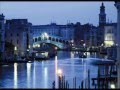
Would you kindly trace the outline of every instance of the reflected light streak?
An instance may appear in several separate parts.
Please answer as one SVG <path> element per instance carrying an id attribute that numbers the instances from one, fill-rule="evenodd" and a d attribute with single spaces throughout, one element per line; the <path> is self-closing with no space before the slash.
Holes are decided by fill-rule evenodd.
<path id="1" fill-rule="evenodd" d="M 44 83 L 45 87 L 45 88 L 49 88 L 47 87 L 48 83 L 48 68 L 46 66 L 44 69 L 44 77 L 45 85 Z"/>
<path id="2" fill-rule="evenodd" d="M 87 57 L 90 58 L 90 52 L 85 52 L 87 53 Z"/>
<path id="3" fill-rule="evenodd" d="M 72 52 L 70 52 L 71 56 L 71 58 L 74 58 L 74 53 Z"/>
<path id="4" fill-rule="evenodd" d="M 86 63 L 84 63 L 83 67 L 84 65 L 84 74 L 83 72 L 84 76 L 83 74 L 84 78 L 84 82 L 86 82 L 86 71 L 87 73 Z M 84 84 L 86 88 L 86 83 L 84 83 Z"/>
<path id="5" fill-rule="evenodd" d="M 17 63 L 14 63 L 14 88 L 17 88 L 17 82 L 18 84 L 17 80 L 18 81 L 17 77 L 18 79 L 17 74 Z"/>
<path id="6" fill-rule="evenodd" d="M 57 75 L 57 71 L 58 67 L 57 69 L 58 65 L 58 60 L 56 55 L 55 58 L 55 88 L 58 88 L 58 84 Z"/>
<path id="7" fill-rule="evenodd" d="M 30 83 L 31 79 L 30 81 L 31 69 L 31 63 L 27 63 L 27 86 L 30 87 Z"/>
<path id="8" fill-rule="evenodd" d="M 71 76 L 75 77 L 74 76 L 74 71 L 75 73 L 74 69 L 75 65 L 74 67 L 74 60 L 71 60 Z M 74 53 L 73 52 L 73 54 L 74 54 Z"/>
<path id="9" fill-rule="evenodd" d="M 34 61 L 33 72 L 33 86 L 35 89 L 35 85 L 36 83 L 35 84 L 36 78 L 36 67 L 35 69 L 36 65 Z"/>

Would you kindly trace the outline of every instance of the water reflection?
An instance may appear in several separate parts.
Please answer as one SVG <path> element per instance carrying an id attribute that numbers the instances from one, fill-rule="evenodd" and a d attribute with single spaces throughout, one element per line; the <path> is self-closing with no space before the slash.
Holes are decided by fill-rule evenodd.
<path id="1" fill-rule="evenodd" d="M 33 72 L 33 88 L 35 88 L 36 82 L 35 84 L 36 78 L 36 63 L 34 61 Z"/>
<path id="2" fill-rule="evenodd" d="M 47 89 L 48 85 L 48 68 L 46 67 L 44 67 L 44 87 L 46 87 Z"/>
<path id="3" fill-rule="evenodd" d="M 63 74 L 61 75 L 65 75 L 66 80 L 70 81 L 69 82 L 69 86 L 72 87 L 73 87 L 73 78 L 76 77 L 77 83 L 76 83 L 77 85 L 76 86 L 80 85 L 81 81 L 86 79 L 87 77 L 87 73 L 88 67 L 91 71 L 91 77 L 96 76 L 97 70 L 97 68 L 93 66 L 87 64 L 86 62 L 93 59 L 88 58 L 86 59 L 82 59 L 78 57 L 78 53 L 72 52 L 58 52 L 57 56 L 55 56 L 55 58 L 45 61 L 35 61 L 32 63 L 15 63 L 12 65 L 4 66 L 0 67 L 1 68 L 0 77 L 0 87 L 7 88 L 5 87 L 10 88 L 12 87 L 17 88 L 52 88 L 52 84 L 54 80 L 55 82 L 55 88 L 58 88 L 58 76 L 57 71 L 59 68 L 62 69 Z M 89 53 L 86 54 L 89 55 Z"/>
<path id="4" fill-rule="evenodd" d="M 70 52 L 71 59 L 72 58 L 74 58 L 74 52 Z"/>
<path id="5" fill-rule="evenodd" d="M 27 87 L 30 88 L 31 76 L 30 78 L 31 74 L 31 63 L 27 63 L 26 66 L 27 64 Z"/>
<path id="6" fill-rule="evenodd" d="M 86 82 L 87 76 L 86 78 L 87 75 L 86 74 L 87 70 L 86 63 L 83 63 L 83 69 L 84 67 L 83 72 L 84 70 L 83 75 L 84 77 L 83 81 L 84 79 L 84 84 L 85 86 L 84 87 L 86 88 Z M 84 61 L 84 60 L 83 59 L 83 61 Z"/>
<path id="7" fill-rule="evenodd" d="M 55 57 L 55 88 L 58 88 L 58 82 L 57 84 L 58 81 L 57 76 L 58 64 L 58 60 L 56 55 Z"/>
<path id="8" fill-rule="evenodd" d="M 14 88 L 17 88 L 18 80 L 18 76 L 17 67 L 17 63 L 14 63 Z"/>

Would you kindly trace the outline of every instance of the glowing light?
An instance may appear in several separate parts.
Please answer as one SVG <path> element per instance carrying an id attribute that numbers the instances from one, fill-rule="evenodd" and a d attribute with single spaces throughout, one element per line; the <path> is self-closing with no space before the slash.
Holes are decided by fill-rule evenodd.
<path id="1" fill-rule="evenodd" d="M 109 47 L 107 46 L 111 46 L 115 43 L 112 41 L 104 41 L 105 45 L 105 46 Z"/>
<path id="2" fill-rule="evenodd" d="M 14 88 L 17 88 L 17 80 L 18 82 L 17 77 L 17 63 L 14 63 Z"/>
<path id="3" fill-rule="evenodd" d="M 47 39 L 48 38 L 48 34 L 46 33 L 44 33 L 44 35 Z"/>
<path id="4" fill-rule="evenodd" d="M 44 39 L 47 38 L 48 40 L 49 36 L 46 32 L 42 34 L 42 38 Z"/>
<path id="5" fill-rule="evenodd" d="M 14 50 L 17 50 L 17 47 L 15 45 Z"/>
<path id="6" fill-rule="evenodd" d="M 35 46 L 37 45 L 33 45 L 33 48 L 37 47 Z"/>
<path id="7" fill-rule="evenodd" d="M 57 47 L 55 47 L 55 50 L 57 50 Z"/>
<path id="8" fill-rule="evenodd" d="M 28 47 L 30 50 L 30 45 Z"/>
<path id="9" fill-rule="evenodd" d="M 103 46 L 103 44 L 100 45 Z"/>
<path id="10" fill-rule="evenodd" d="M 83 46 L 85 47 L 86 44 L 84 42 Z"/>
<path id="11" fill-rule="evenodd" d="M 112 83 L 110 87 L 113 89 L 115 89 L 115 85 L 113 84 Z"/>
<path id="12" fill-rule="evenodd" d="M 57 73 L 59 76 L 62 76 L 62 71 L 63 70 L 59 69 L 58 68 Z"/>
<path id="13" fill-rule="evenodd" d="M 37 46 L 38 47 L 40 47 L 39 43 Z"/>
<path id="14" fill-rule="evenodd" d="M 74 41 L 75 40 L 71 40 L 72 44 Z"/>

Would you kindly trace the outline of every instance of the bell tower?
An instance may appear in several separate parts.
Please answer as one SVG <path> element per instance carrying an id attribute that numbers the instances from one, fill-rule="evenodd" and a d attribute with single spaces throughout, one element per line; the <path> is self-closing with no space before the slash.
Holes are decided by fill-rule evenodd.
<path id="1" fill-rule="evenodd" d="M 99 22 L 99 26 L 104 26 L 106 24 L 106 20 L 105 7 L 103 1 L 102 4 L 100 7 Z"/>

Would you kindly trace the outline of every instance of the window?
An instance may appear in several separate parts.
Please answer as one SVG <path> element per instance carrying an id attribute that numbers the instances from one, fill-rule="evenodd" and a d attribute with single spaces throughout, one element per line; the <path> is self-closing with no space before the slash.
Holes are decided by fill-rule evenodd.
<path id="1" fill-rule="evenodd" d="M 41 37 L 40 38 L 39 36 L 38 41 L 41 41 Z"/>
<path id="2" fill-rule="evenodd" d="M 35 38 L 35 42 L 37 42 L 37 38 Z"/>

